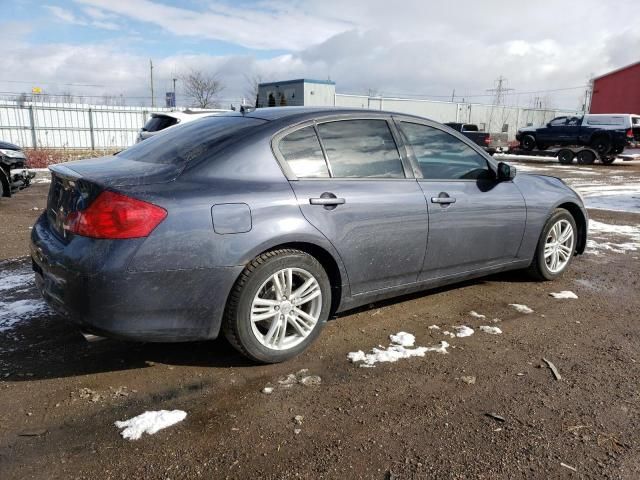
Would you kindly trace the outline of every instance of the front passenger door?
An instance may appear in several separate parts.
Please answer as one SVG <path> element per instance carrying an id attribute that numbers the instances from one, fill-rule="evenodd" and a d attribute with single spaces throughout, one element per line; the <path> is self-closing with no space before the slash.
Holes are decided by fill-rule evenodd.
<path id="1" fill-rule="evenodd" d="M 464 141 L 434 126 L 410 121 L 398 121 L 397 125 L 407 145 L 423 176 L 418 182 L 424 193 L 429 211 L 429 229 L 427 251 L 419 280 L 425 280 L 458 275 L 473 271 L 487 269 L 513 261 L 517 256 L 524 231 L 526 218 L 526 209 L 523 196 L 513 181 L 497 181 L 487 159 Z"/>

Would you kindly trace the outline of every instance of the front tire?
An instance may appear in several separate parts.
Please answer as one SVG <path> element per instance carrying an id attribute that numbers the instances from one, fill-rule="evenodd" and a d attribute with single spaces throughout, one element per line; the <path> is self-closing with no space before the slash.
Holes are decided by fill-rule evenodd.
<path id="1" fill-rule="evenodd" d="M 536 146 L 536 142 L 535 138 L 531 135 L 526 135 L 522 138 L 521 142 L 521 146 L 524 150 L 528 151 L 532 151 Z"/>
<path id="2" fill-rule="evenodd" d="M 538 242 L 533 260 L 528 270 L 531 276 L 539 280 L 552 280 L 562 275 L 572 261 L 576 248 L 578 231 L 575 220 L 567 210 L 560 208 L 555 210 L 544 226 Z"/>
<path id="3" fill-rule="evenodd" d="M 282 249 L 265 253 L 257 257 L 245 268 L 233 288 L 228 302 L 223 323 L 223 332 L 231 344 L 241 353 L 254 361 L 262 363 L 278 363 L 294 357 L 306 349 L 319 334 L 327 320 L 331 303 L 331 291 L 329 279 L 321 264 L 313 257 L 302 251 L 291 249 Z"/>

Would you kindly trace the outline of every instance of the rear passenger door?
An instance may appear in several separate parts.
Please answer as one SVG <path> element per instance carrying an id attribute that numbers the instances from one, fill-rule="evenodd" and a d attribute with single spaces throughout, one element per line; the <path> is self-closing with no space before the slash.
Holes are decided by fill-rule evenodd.
<path id="1" fill-rule="evenodd" d="M 434 125 L 408 119 L 397 121 L 398 129 L 422 175 L 418 182 L 424 192 L 429 211 L 429 228 L 427 252 L 419 280 L 430 280 L 443 277 L 462 275 L 469 272 L 488 269 L 514 261 L 518 253 L 525 227 L 526 209 L 523 195 L 512 181 L 498 181 L 486 158 L 464 141 Z"/>
<path id="2" fill-rule="evenodd" d="M 328 120 L 301 126 L 276 137 L 276 152 L 288 176 L 303 215 L 330 241 L 338 252 L 347 271 L 352 295 L 415 282 L 423 261 L 427 238 L 427 213 L 424 196 L 406 159 L 401 156 L 394 137 L 390 120 L 384 117 L 369 118 L 345 118 Z"/>

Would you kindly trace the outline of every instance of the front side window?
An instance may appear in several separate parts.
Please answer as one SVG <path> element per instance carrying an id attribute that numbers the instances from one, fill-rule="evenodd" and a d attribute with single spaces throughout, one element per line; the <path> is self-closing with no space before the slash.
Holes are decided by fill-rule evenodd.
<path id="1" fill-rule="evenodd" d="M 343 178 L 405 178 L 404 171 L 399 152 L 386 120 L 344 120 L 318 124 L 318 131 L 324 146 L 332 172 L 332 177 Z"/>
<path id="2" fill-rule="evenodd" d="M 309 126 L 293 132 L 284 137 L 278 144 L 278 149 L 295 175 L 300 178 L 316 178 L 329 177 L 329 173 L 319 141 L 313 127 Z"/>
<path id="3" fill-rule="evenodd" d="M 450 180 L 492 178 L 492 174 L 488 167 L 486 159 L 459 139 L 441 130 L 425 125 L 406 122 L 400 122 L 399 127 L 405 141 L 412 149 L 425 179 Z"/>

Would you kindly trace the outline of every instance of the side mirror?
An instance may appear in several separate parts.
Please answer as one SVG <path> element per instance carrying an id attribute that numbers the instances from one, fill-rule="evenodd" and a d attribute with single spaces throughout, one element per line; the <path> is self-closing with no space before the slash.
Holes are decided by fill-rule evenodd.
<path id="1" fill-rule="evenodd" d="M 497 181 L 508 181 L 512 180 L 516 175 L 516 168 L 507 164 L 503 162 L 499 162 L 497 168 Z"/>

